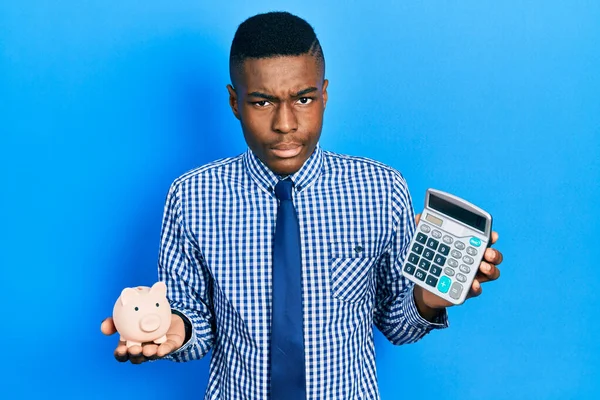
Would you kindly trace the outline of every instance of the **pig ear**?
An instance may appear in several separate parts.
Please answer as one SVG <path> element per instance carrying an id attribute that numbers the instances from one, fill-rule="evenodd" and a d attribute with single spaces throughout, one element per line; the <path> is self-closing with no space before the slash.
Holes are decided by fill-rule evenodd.
<path id="1" fill-rule="evenodd" d="M 150 293 L 155 294 L 166 297 L 166 284 L 163 282 L 156 282 L 152 287 L 150 291 Z"/>
<path id="2" fill-rule="evenodd" d="M 129 303 L 135 300 L 135 298 L 139 295 L 137 291 L 131 288 L 125 288 L 122 292 L 120 297 L 121 301 L 124 306 Z"/>

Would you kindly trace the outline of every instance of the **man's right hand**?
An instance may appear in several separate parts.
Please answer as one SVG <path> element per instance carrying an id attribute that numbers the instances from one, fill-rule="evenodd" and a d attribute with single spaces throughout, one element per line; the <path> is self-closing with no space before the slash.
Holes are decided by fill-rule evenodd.
<path id="1" fill-rule="evenodd" d="M 115 359 L 120 362 L 125 362 L 129 360 L 132 364 L 140 364 L 149 360 L 153 360 L 158 359 L 178 349 L 183 345 L 185 338 L 185 326 L 183 321 L 180 316 L 173 313 L 170 328 L 166 334 L 167 340 L 163 343 L 159 345 L 151 342 L 143 343 L 142 346 L 134 346 L 127 348 L 125 341 L 120 341 L 114 353 Z M 106 335 L 111 335 L 117 332 L 113 320 L 110 316 L 101 323 L 101 332 Z"/>

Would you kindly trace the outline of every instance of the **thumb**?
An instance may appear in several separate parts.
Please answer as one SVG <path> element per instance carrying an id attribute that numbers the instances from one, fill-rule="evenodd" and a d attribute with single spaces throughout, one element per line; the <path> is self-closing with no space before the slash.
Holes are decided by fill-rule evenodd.
<path id="1" fill-rule="evenodd" d="M 417 214 L 416 214 L 415 218 L 416 224 L 417 226 L 420 220 L 421 214 L 421 213 Z"/>
<path id="2" fill-rule="evenodd" d="M 107 335 L 111 335 L 117 332 L 117 330 L 114 324 L 113 318 L 109 317 L 102 321 L 101 326 L 101 330 L 103 334 Z"/>

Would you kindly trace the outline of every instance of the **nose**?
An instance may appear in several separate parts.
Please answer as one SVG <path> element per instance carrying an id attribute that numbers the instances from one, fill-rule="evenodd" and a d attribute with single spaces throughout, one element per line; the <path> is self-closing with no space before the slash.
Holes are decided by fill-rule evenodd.
<path id="1" fill-rule="evenodd" d="M 281 102 L 277 108 L 273 121 L 273 131 L 281 133 L 288 133 L 294 131 L 298 128 L 296 115 L 295 115 L 291 106 L 285 102 Z"/>
<path id="2" fill-rule="evenodd" d="M 140 329 L 144 332 L 152 332 L 158 329 L 161 321 L 159 316 L 155 314 L 151 314 L 143 317 L 140 321 Z"/>

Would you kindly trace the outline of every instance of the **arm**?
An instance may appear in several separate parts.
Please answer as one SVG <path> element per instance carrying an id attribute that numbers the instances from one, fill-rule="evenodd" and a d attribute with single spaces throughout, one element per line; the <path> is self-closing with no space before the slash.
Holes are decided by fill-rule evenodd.
<path id="1" fill-rule="evenodd" d="M 179 362 L 202 358 L 212 348 L 214 340 L 212 303 L 211 299 L 212 281 L 203 257 L 198 247 L 184 225 L 180 193 L 182 183 L 176 183 L 171 186 L 165 206 L 158 263 L 158 278 L 167 284 L 167 297 L 170 301 L 172 309 L 191 327 L 189 340 L 180 348 L 163 358 Z"/>
<path id="2" fill-rule="evenodd" d="M 415 342 L 422 338 L 433 329 L 444 328 L 448 326 L 446 310 L 433 310 L 427 307 L 418 307 L 419 299 L 415 294 L 413 284 L 404 278 L 401 271 L 415 227 L 415 221 L 411 198 L 404 180 L 401 175 L 395 173 L 393 188 L 390 201 L 393 218 L 394 231 L 386 252 L 376 269 L 377 288 L 374 315 L 374 322 L 377 327 L 392 343 L 397 345 Z"/>

